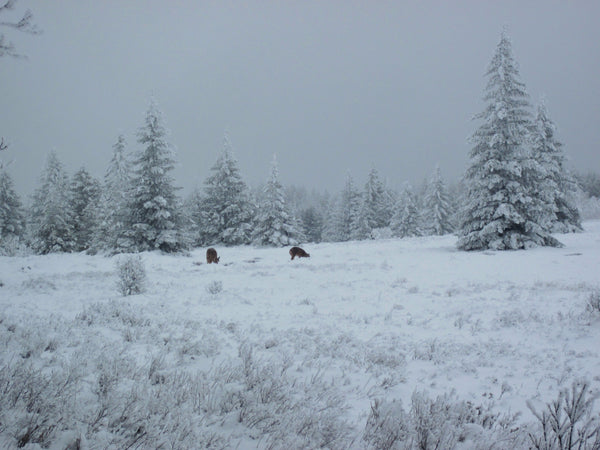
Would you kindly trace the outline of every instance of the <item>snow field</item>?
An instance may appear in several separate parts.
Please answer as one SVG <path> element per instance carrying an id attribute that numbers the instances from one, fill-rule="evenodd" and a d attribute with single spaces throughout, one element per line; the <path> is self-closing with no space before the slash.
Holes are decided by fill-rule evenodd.
<path id="1" fill-rule="evenodd" d="M 383 445 L 366 431 L 376 403 L 399 415 L 398 402 L 408 409 L 415 396 L 439 397 L 495 418 L 496 427 L 464 433 L 460 440 L 465 449 L 501 436 L 502 426 L 526 429 L 536 420 L 526 404 L 530 400 L 538 410 L 578 379 L 588 379 L 593 393 L 600 392 L 600 315 L 585 308 L 590 295 L 599 288 L 600 222 L 587 222 L 583 233 L 557 236 L 566 247 L 500 252 L 459 252 L 452 236 L 305 245 L 312 258 L 290 261 L 287 248 L 219 247 L 220 265 L 206 265 L 203 248 L 186 255 L 141 254 L 147 276 L 145 293 L 124 297 L 118 292 L 116 263 L 125 256 L 108 257 L 73 254 L 0 258 L 0 389 L 11 394 L 0 399 L 0 444 L 60 445 L 78 438 L 91 447 L 154 446 L 158 443 L 175 448 L 198 446 L 253 448 L 360 448 Z"/>

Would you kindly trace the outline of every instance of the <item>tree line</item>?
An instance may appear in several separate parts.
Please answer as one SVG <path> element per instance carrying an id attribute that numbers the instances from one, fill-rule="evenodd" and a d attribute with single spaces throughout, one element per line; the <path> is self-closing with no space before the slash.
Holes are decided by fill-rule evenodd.
<path id="1" fill-rule="evenodd" d="M 377 169 L 372 169 L 362 190 L 357 188 L 350 173 L 341 194 L 332 198 L 325 194 L 302 198 L 301 190 L 282 187 L 277 159 L 273 158 L 270 174 L 262 189 L 251 190 L 243 179 L 228 136 L 224 136 L 223 147 L 202 188 L 196 188 L 184 201 L 178 196 L 172 172 L 176 163 L 174 153 L 166 138 L 166 131 L 160 109 L 152 102 L 146 114 L 144 125 L 138 130 L 137 139 L 143 150 L 129 154 L 124 136 L 119 136 L 112 149 L 112 156 L 102 181 L 94 178 L 84 166 L 69 178 L 55 151 L 50 151 L 29 205 L 25 208 L 16 192 L 9 172 L 3 166 L 0 172 L 0 237 L 5 254 L 22 244 L 39 254 L 55 252 L 125 253 L 155 250 L 175 252 L 199 246 L 216 245 L 240 245 L 283 246 L 309 242 L 358 240 L 387 236 L 401 237 L 453 232 L 454 226 L 454 207 L 438 167 L 424 188 L 421 202 L 408 184 L 399 195 L 380 179 Z"/>
<path id="2" fill-rule="evenodd" d="M 561 245 L 550 233 L 581 231 L 581 217 L 575 202 L 577 182 L 567 169 L 562 145 L 555 136 L 555 127 L 544 104 L 538 105 L 535 116 L 519 74 L 509 38 L 503 33 L 486 74 L 488 81 L 484 94 L 485 110 L 475 117 L 482 122 L 471 137 L 470 163 L 460 184 L 448 187 L 438 166 L 418 190 L 406 183 L 399 193 L 382 181 L 376 169 L 372 168 L 363 187 L 358 187 L 349 173 L 343 188 L 336 196 L 314 193 L 309 196 L 300 189 L 283 187 L 279 180 L 278 162 L 273 159 L 270 175 L 262 189 L 250 189 L 244 181 L 229 138 L 225 136 L 221 152 L 202 188 L 198 188 L 184 200 L 179 198 L 172 173 L 176 156 L 167 140 L 162 114 L 155 102 L 151 103 L 136 138 L 142 150 L 129 154 L 124 136 L 117 138 L 103 181 L 95 180 L 84 167 L 69 178 L 55 152 L 50 152 L 36 189 L 27 208 L 23 208 L 7 169 L 0 166 L 0 245 L 6 254 L 16 247 L 26 245 L 37 253 L 84 251 L 110 253 L 153 251 L 178 252 L 195 246 L 218 245 L 242 245 L 285 246 L 306 242 L 362 240 L 383 237 L 403 237 L 457 233 L 457 247 L 463 250 L 528 248 L 539 245 Z M 597 179 L 591 175 L 579 178 L 590 191 L 597 187 Z"/>

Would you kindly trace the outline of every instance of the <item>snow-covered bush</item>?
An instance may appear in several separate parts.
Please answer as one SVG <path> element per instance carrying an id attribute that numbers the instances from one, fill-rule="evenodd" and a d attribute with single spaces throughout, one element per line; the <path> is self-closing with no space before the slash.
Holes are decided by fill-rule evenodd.
<path id="1" fill-rule="evenodd" d="M 119 279 L 117 285 L 120 293 L 124 296 L 140 294 L 145 291 L 146 277 L 146 272 L 145 267 L 141 258 L 139 255 L 129 255 L 118 260 L 117 264 L 117 268 Z"/>
<path id="2" fill-rule="evenodd" d="M 206 290 L 209 294 L 214 295 L 216 295 L 223 291 L 223 284 L 221 281 L 217 281 L 215 280 L 210 283 L 206 286 Z"/>
<path id="3" fill-rule="evenodd" d="M 570 389 L 561 390 L 556 400 L 546 404 L 545 409 L 539 412 L 535 409 L 532 403 L 528 401 L 528 406 L 538 421 L 538 429 L 530 434 L 531 448 L 542 450 L 569 450 L 574 449 L 591 450 L 600 448 L 600 414 L 592 414 L 595 397 L 591 392 L 589 383 L 584 381 L 580 382 L 575 381 Z"/>
<path id="4" fill-rule="evenodd" d="M 503 416 L 491 412 L 491 407 L 476 406 L 469 402 L 459 401 L 448 395 L 439 396 L 432 400 L 426 393 L 415 391 L 412 396 L 410 410 L 405 410 L 400 400 L 391 401 L 376 399 L 372 404 L 362 439 L 368 448 L 404 449 L 415 448 L 424 450 L 444 448 L 454 448 L 459 443 L 463 443 L 464 448 L 489 448 L 489 443 L 502 441 L 507 444 L 506 448 L 521 447 L 516 443 L 524 441 L 523 433 L 515 425 L 516 416 Z"/>
<path id="5" fill-rule="evenodd" d="M 590 293 L 588 297 L 587 306 L 588 310 L 595 313 L 600 313 L 600 289 L 596 289 L 591 292 Z"/>
<path id="6" fill-rule="evenodd" d="M 264 360 L 257 358 L 249 345 L 241 345 L 239 352 L 242 363 L 242 381 L 243 387 L 238 393 L 238 404 L 237 408 L 238 420 L 249 428 L 258 430 L 266 439 L 268 448 L 347 448 L 350 443 L 351 429 L 342 412 L 346 407 L 344 399 L 338 389 L 319 375 L 315 375 L 306 380 L 295 378 L 287 373 L 291 361 Z"/>
<path id="7" fill-rule="evenodd" d="M 47 447 L 54 441 L 56 433 L 62 430 L 74 427 L 74 414 L 64 414 L 64 412 L 74 410 L 74 400 L 77 396 L 77 379 L 74 373 L 66 371 L 57 371 L 50 374 L 46 374 L 35 368 L 33 362 L 18 359 L 12 362 L 0 366 L 0 392 L 0 435 L 4 436 L 0 441 L 0 446 L 8 448 L 14 446 L 23 447 L 29 444 L 37 444 L 42 447 Z M 10 436 L 12 440 L 6 440 Z"/>

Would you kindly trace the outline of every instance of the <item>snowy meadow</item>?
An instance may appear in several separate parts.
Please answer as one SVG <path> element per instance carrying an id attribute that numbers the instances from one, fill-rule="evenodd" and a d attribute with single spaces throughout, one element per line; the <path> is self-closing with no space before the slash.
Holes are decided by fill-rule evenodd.
<path id="1" fill-rule="evenodd" d="M 145 276 L 140 294 L 123 296 L 119 288 L 119 265 L 128 255 L 56 254 L 0 258 L 0 447 L 38 448 L 530 448 L 541 435 L 541 420 L 550 403 L 578 396 L 591 400 L 600 390 L 600 278 L 600 221 L 587 221 L 582 233 L 555 235 L 566 245 L 562 248 L 541 247 L 524 251 L 458 252 L 454 235 L 305 245 L 311 257 L 291 261 L 286 248 L 219 247 L 220 264 L 206 264 L 204 248 L 186 254 L 141 253 Z M 598 426 L 598 405 L 582 403 L 583 418 L 571 428 L 582 431 L 589 413 L 588 433 Z M 586 441 L 591 447 L 598 434 Z"/>

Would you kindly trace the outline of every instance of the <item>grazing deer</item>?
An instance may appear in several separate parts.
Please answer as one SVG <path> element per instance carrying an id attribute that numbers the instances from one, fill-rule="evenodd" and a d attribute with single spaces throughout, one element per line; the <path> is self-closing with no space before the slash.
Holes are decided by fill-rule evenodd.
<path id="1" fill-rule="evenodd" d="M 310 255 L 306 251 L 299 247 L 293 247 L 288 251 L 291 256 L 292 261 L 296 256 L 300 258 L 301 257 L 310 257 Z"/>
<path id="2" fill-rule="evenodd" d="M 218 264 L 220 259 L 221 258 L 217 256 L 217 251 L 213 248 L 209 248 L 208 250 L 207 248 L 206 256 L 207 264 L 209 264 L 213 263 Z"/>

